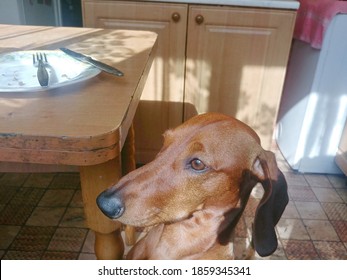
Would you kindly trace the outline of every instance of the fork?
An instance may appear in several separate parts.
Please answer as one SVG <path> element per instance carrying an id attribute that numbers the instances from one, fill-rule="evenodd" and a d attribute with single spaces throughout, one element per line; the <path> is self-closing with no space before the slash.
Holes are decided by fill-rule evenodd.
<path id="1" fill-rule="evenodd" d="M 45 66 L 45 64 L 49 64 L 48 63 L 47 57 L 45 53 L 35 53 L 37 54 L 33 54 L 33 62 L 34 66 L 37 66 L 37 77 L 39 82 L 42 87 L 44 87 L 48 86 L 49 79 L 49 75 L 47 70 Z"/>

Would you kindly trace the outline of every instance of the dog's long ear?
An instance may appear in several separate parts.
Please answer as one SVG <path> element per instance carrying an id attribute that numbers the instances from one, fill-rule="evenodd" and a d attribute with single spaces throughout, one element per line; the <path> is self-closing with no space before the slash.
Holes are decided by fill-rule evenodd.
<path id="1" fill-rule="evenodd" d="M 253 241 L 255 249 L 260 256 L 267 256 L 273 253 L 277 248 L 277 239 L 275 231 L 275 226 L 279 220 L 288 202 L 287 184 L 282 172 L 278 169 L 274 154 L 268 151 L 263 151 L 263 153 L 257 157 L 253 165 L 252 173 L 262 185 L 264 189 L 264 194 L 257 208 L 253 228 Z"/>

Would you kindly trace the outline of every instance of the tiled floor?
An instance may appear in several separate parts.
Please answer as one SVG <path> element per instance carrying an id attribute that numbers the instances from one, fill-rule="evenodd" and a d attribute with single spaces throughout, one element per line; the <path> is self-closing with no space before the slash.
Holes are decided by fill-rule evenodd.
<path id="1" fill-rule="evenodd" d="M 4 173 L 0 175 L 0 259 L 95 259 L 93 252 L 94 234 L 85 227 L 79 177 L 77 173 L 19 174 Z M 277 227 L 277 231 L 279 238 L 279 246 L 277 250 L 270 258 L 275 259 L 347 259 L 347 193 L 346 180 L 344 176 L 298 174 L 291 171 L 277 151 L 279 166 L 285 174 L 289 187 L 290 201 Z M 234 241 L 245 242 L 245 229 L 240 225 Z M 245 214 L 245 224 L 250 224 L 252 219 Z M 252 206 L 252 201 L 249 208 L 255 208 L 256 204 Z"/>

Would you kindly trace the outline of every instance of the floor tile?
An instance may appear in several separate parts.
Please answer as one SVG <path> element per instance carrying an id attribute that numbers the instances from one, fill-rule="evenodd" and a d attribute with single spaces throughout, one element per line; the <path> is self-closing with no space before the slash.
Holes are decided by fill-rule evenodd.
<path id="1" fill-rule="evenodd" d="M 80 187 L 80 178 L 78 173 L 58 173 L 54 178 L 49 187 L 49 188 L 60 189 L 79 189 Z"/>
<path id="2" fill-rule="evenodd" d="M 29 205 L 25 205 L 25 204 L 21 205 L 9 203 L 2 210 L 0 214 L 0 224 L 3 225 L 22 225 L 26 223 L 32 212 L 35 207 L 35 206 Z"/>
<path id="3" fill-rule="evenodd" d="M 347 184 L 346 177 L 343 175 L 327 175 L 327 177 L 334 188 L 347 188 Z"/>
<path id="4" fill-rule="evenodd" d="M 21 205 L 25 205 L 36 206 L 39 202 L 45 191 L 46 190 L 35 188 L 20 188 L 13 197 L 11 201 L 11 204 Z"/>
<path id="5" fill-rule="evenodd" d="M 321 203 L 322 207 L 326 213 L 330 220 L 340 220 L 347 221 L 347 205 L 344 203 Z"/>
<path id="6" fill-rule="evenodd" d="M 301 219 L 284 219 L 282 218 L 279 222 L 276 227 L 278 234 L 281 239 L 287 239 L 304 240 L 308 240 L 311 238 L 310 237 Z"/>
<path id="7" fill-rule="evenodd" d="M 306 186 L 294 186 L 290 188 L 289 187 L 288 191 L 290 198 L 295 201 L 318 201 L 314 193 L 311 188 L 312 187 Z"/>
<path id="8" fill-rule="evenodd" d="M 56 229 L 55 227 L 42 227 L 25 226 L 21 230 L 11 245 L 9 250 L 18 251 L 42 251 L 46 250 L 51 239 Z"/>
<path id="9" fill-rule="evenodd" d="M 52 181 L 55 176 L 55 173 L 32 173 L 27 179 L 23 185 L 23 187 L 29 187 L 42 188 L 46 188 L 50 185 Z"/>
<path id="10" fill-rule="evenodd" d="M 0 178 L 0 186 L 22 186 L 29 175 L 30 174 L 24 173 L 6 173 L 1 177 Z"/>
<path id="11" fill-rule="evenodd" d="M 243 216 L 246 217 L 254 217 L 255 213 L 260 201 L 261 200 L 257 199 L 251 197 L 248 202 L 245 209 L 244 208 Z"/>
<path id="12" fill-rule="evenodd" d="M 51 251 L 58 251 L 75 252 L 79 252 L 81 249 L 85 240 L 88 231 L 87 229 L 71 228 L 58 228 L 55 233 L 49 245 L 48 250 Z"/>
<path id="13" fill-rule="evenodd" d="M 346 202 L 347 204 L 347 188 L 345 189 L 336 189 L 336 191 L 339 195 L 345 204 Z"/>
<path id="14" fill-rule="evenodd" d="M 94 253 L 80 253 L 78 257 L 78 260 L 96 260 L 96 257 Z"/>
<path id="15" fill-rule="evenodd" d="M 242 216 L 239 222 L 240 224 L 241 225 L 237 224 L 238 230 L 235 234 L 236 237 L 251 238 L 252 234 L 252 228 L 254 221 L 254 216 Z M 140 236 L 142 236 L 141 233 Z"/>
<path id="16" fill-rule="evenodd" d="M 286 179 L 287 183 L 289 187 L 296 186 L 309 186 L 303 174 L 292 172 L 284 172 L 284 175 Z"/>
<path id="17" fill-rule="evenodd" d="M 251 248 L 250 250 L 251 246 L 249 240 L 250 239 L 237 237 L 238 238 L 234 238 L 233 246 L 233 250 L 234 256 L 236 260 L 242 260 L 247 259 L 248 256 L 249 258 L 250 252 L 254 252 L 253 251 Z"/>
<path id="18" fill-rule="evenodd" d="M 265 257 L 260 257 L 256 252 L 255 256 L 255 259 L 268 260 L 286 260 L 287 258 L 286 254 L 283 247 L 281 243 L 279 242 L 278 246 L 275 252 L 269 256 Z"/>
<path id="19" fill-rule="evenodd" d="M 298 211 L 302 219 L 327 219 L 327 216 L 324 211 L 319 202 L 309 202 L 295 201 L 295 204 Z"/>
<path id="20" fill-rule="evenodd" d="M 38 206 L 45 207 L 67 207 L 70 202 L 75 191 L 72 189 L 48 189 L 38 204 Z"/>
<path id="21" fill-rule="evenodd" d="M 282 240 L 284 250 L 289 261 L 290 260 L 316 260 L 320 259 L 320 258 L 314 246 L 312 241 L 287 240 Z"/>
<path id="22" fill-rule="evenodd" d="M 314 188 L 312 189 L 315 194 L 317 198 L 320 202 L 336 202 L 338 203 L 343 202 L 341 198 L 335 190 L 336 189 L 322 188 Z"/>
<path id="23" fill-rule="evenodd" d="M 289 218 L 296 219 L 300 218 L 299 212 L 298 212 L 294 202 L 290 200 L 286 207 L 282 215 L 282 218 Z"/>
<path id="24" fill-rule="evenodd" d="M 87 236 L 84 242 L 81 252 L 86 253 L 94 253 L 95 233 L 91 230 L 89 230 L 87 234 Z"/>
<path id="25" fill-rule="evenodd" d="M 19 187 L 17 188 L 5 186 L 0 186 L 0 205 L 3 205 L 8 203 L 14 196 L 19 188 Z"/>
<path id="26" fill-rule="evenodd" d="M 291 172 L 291 169 L 289 165 L 286 160 L 285 161 L 282 157 L 281 159 L 281 155 L 278 155 L 276 152 L 276 157 L 278 168 L 283 172 Z"/>
<path id="27" fill-rule="evenodd" d="M 51 251 L 47 251 L 43 254 L 42 259 L 45 260 L 74 260 L 78 259 L 78 253 L 76 252 L 71 252 Z"/>
<path id="28" fill-rule="evenodd" d="M 243 217 L 242 216 L 238 224 L 236 225 L 235 230 L 235 237 L 243 238 L 247 238 L 248 237 L 246 224 L 245 222 L 245 218 Z"/>
<path id="29" fill-rule="evenodd" d="M 331 183 L 328 178 L 324 175 L 310 174 L 304 174 L 304 176 L 306 180 L 311 187 L 329 188 L 331 188 L 333 187 Z"/>
<path id="30" fill-rule="evenodd" d="M 72 207 L 78 207 L 82 208 L 83 206 L 83 202 L 81 190 L 76 190 L 76 191 L 71 201 L 69 206 Z"/>
<path id="31" fill-rule="evenodd" d="M 62 218 L 64 213 L 66 209 L 63 207 L 58 207 L 54 208 L 48 207 L 36 207 L 33 212 L 32 214 L 29 218 L 26 224 L 28 225 L 35 226 L 57 226 Z"/>
<path id="32" fill-rule="evenodd" d="M 330 222 L 325 220 L 303 220 L 304 226 L 305 224 L 306 229 L 309 234 L 311 239 L 313 240 L 328 241 L 339 241 L 339 238 L 334 228 Z"/>
<path id="33" fill-rule="evenodd" d="M 313 241 L 313 243 L 321 259 L 332 260 L 347 260 L 347 251 L 343 243 L 342 242 L 324 241 Z"/>
<path id="34" fill-rule="evenodd" d="M 67 209 L 64 215 L 60 224 L 60 226 L 65 227 L 69 227 L 86 228 L 85 220 L 84 215 L 84 209 L 82 208 L 67 208 Z"/>
<path id="35" fill-rule="evenodd" d="M 3 257 L 4 260 L 40 260 L 42 255 L 43 255 L 43 251 L 15 251 L 9 250 L 11 251 L 7 251 Z"/>
<path id="36" fill-rule="evenodd" d="M 0 225 L 0 249 L 7 249 L 13 241 L 19 232 L 21 228 L 20 226 L 12 226 Z"/>
<path id="37" fill-rule="evenodd" d="M 331 221 L 331 223 L 333 226 L 341 241 L 343 242 L 347 242 L 347 221 L 343 221 L 339 220 L 341 221 Z"/>

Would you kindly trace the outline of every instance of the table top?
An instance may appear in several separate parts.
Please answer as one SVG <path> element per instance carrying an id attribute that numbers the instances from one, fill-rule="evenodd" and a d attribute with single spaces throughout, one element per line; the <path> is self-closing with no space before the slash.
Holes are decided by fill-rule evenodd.
<path id="1" fill-rule="evenodd" d="M 102 72 L 89 80 L 71 85 L 45 91 L 31 92 L 0 92 L 0 161 L 40 163 L 49 164 L 92 165 L 104 162 L 117 156 L 125 140 L 126 135 L 132 121 L 148 73 L 154 56 L 157 34 L 145 31 L 110 30 L 87 28 L 20 26 L 0 25 L 0 53 L 4 53 L 18 50 L 52 50 L 64 47 L 83 53 L 117 68 L 124 72 L 124 77 L 118 77 Z"/>

